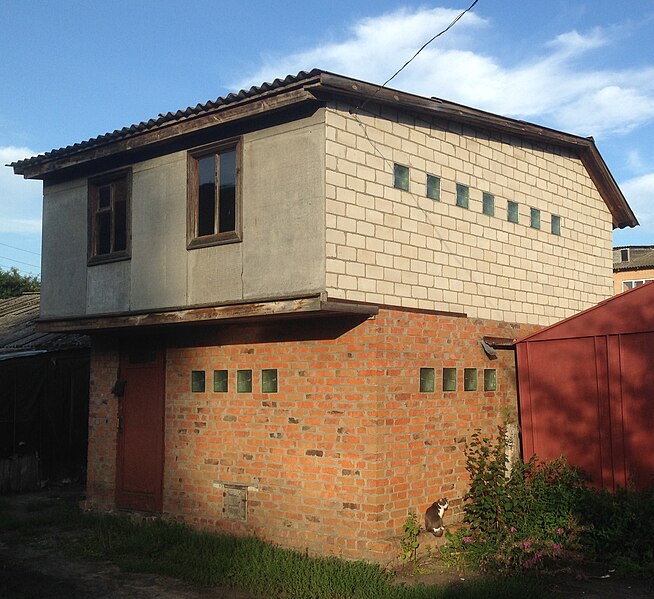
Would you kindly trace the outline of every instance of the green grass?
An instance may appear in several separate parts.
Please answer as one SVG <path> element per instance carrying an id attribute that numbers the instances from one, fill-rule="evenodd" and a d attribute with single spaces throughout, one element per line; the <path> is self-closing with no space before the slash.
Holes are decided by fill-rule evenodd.
<path id="1" fill-rule="evenodd" d="M 76 508 L 73 500 L 61 500 L 42 509 L 37 505 L 27 506 L 24 514 L 17 516 L 9 514 L 5 504 L 0 503 L 0 527 L 28 537 L 53 526 L 75 533 L 68 536 L 64 550 L 70 554 L 81 558 L 110 560 L 126 571 L 154 573 L 171 576 L 197 585 L 229 587 L 270 598 L 325 599 L 475 599 L 485 597 L 521 598 L 526 597 L 546 597 L 536 579 L 525 577 L 501 578 L 481 578 L 446 586 L 400 585 L 394 583 L 392 574 L 374 565 L 363 562 L 349 562 L 334 558 L 309 558 L 297 552 L 277 547 L 252 537 L 241 538 L 196 531 L 182 525 L 153 521 L 137 522 L 121 516 L 85 514 Z"/>

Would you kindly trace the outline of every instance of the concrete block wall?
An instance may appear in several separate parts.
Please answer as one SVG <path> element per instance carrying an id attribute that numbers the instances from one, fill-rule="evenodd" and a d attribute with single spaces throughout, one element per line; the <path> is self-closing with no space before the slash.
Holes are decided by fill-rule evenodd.
<path id="1" fill-rule="evenodd" d="M 512 351 L 499 351 L 497 360 L 488 360 L 478 342 L 483 335 L 517 338 L 534 331 L 536 327 L 399 309 L 381 311 L 375 318 L 354 322 L 332 319 L 224 327 L 200 339 L 176 337 L 167 350 L 164 486 L 164 516 L 206 529 L 257 535 L 269 541 L 310 553 L 385 562 L 397 556 L 403 521 L 411 510 L 421 515 L 432 502 L 444 495 L 450 499 L 449 522 L 460 518 L 462 498 L 467 489 L 464 446 L 475 429 L 494 436 L 499 424 L 516 414 L 514 358 Z M 117 353 L 96 353 L 93 363 L 91 446 L 89 452 L 89 505 L 111 508 L 115 471 L 115 399 L 108 398 L 118 363 Z M 234 485 L 247 494 L 246 520 L 225 517 L 225 491 Z M 261 393 L 261 369 L 278 369 L 278 393 Z M 236 370 L 252 369 L 253 392 L 236 393 Z M 478 368 L 480 383 L 478 391 L 463 391 L 463 368 Z M 435 368 L 435 392 L 420 393 L 420 368 Z M 443 367 L 457 367 L 457 392 L 442 392 Z M 228 370 L 229 392 L 213 393 L 213 370 Z M 191 371 L 205 370 L 207 385 L 204 393 L 191 391 Z M 497 391 L 483 391 L 484 368 L 497 369 Z"/>
<path id="2" fill-rule="evenodd" d="M 579 159 L 563 150 L 475 130 L 454 123 L 436 120 L 429 122 L 389 109 L 370 115 L 371 105 L 353 115 L 348 104 L 334 103 L 326 112 L 326 162 L 327 290 L 330 297 L 384 304 L 461 312 L 480 318 L 547 325 L 588 307 L 612 295 L 611 262 L 612 230 L 611 215 Z M 393 188 L 393 163 L 410 167 L 410 191 Z M 436 202 L 426 196 L 426 174 L 441 177 L 441 200 Z M 469 209 L 456 206 L 456 183 L 469 186 Z M 482 192 L 495 196 L 495 217 L 482 214 Z M 519 203 L 519 224 L 507 222 L 507 201 Z M 541 230 L 530 228 L 531 207 L 541 210 Z M 561 216 L 561 236 L 551 234 L 551 214 Z"/>

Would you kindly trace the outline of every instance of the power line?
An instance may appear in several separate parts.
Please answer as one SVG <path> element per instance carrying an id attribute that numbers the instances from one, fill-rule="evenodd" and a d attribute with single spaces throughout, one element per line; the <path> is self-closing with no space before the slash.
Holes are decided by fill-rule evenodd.
<path id="1" fill-rule="evenodd" d="M 410 59 L 403 64 L 397 71 L 373 92 L 373 97 L 391 81 L 411 63 L 428 45 L 451 29 L 466 13 L 472 10 L 479 0 L 474 0 L 470 6 L 464 10 L 444 29 L 435 35 L 421 46 Z M 368 98 L 357 108 L 353 112 L 355 113 L 363 108 L 372 98 Z"/>
<path id="2" fill-rule="evenodd" d="M 16 260 L 12 258 L 4 256 L 0 256 L 0 259 L 9 260 L 16 263 L 25 265 L 30 266 L 36 268 L 40 268 L 40 266 L 29 263 L 23 262 L 19 260 Z"/>
<path id="3" fill-rule="evenodd" d="M 28 250 L 23 249 L 15 246 L 3 243 L 0 242 L 0 245 L 6 247 L 17 250 L 21 251 L 35 255 L 40 256 L 40 253 L 35 252 Z"/>

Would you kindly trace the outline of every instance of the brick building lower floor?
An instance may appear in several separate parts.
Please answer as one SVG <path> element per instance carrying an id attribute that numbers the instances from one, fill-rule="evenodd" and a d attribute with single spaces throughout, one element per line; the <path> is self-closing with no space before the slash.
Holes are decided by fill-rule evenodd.
<path id="1" fill-rule="evenodd" d="M 410 310 L 382 309 L 373 317 L 348 316 L 172 328 L 156 335 L 96 336 L 91 367 L 87 506 L 100 509 L 124 508 L 152 512 L 202 528 L 255 535 L 278 544 L 316 554 L 330 554 L 382 562 L 396 556 L 403 523 L 411 510 L 421 514 L 434 500 L 447 495 L 453 508 L 448 517 L 455 517 L 467 488 L 464 446 L 475 429 L 494 436 L 500 423 L 517 416 L 514 351 L 498 349 L 491 360 L 479 343 L 483 337 L 514 339 L 534 331 L 536 327 Z"/>

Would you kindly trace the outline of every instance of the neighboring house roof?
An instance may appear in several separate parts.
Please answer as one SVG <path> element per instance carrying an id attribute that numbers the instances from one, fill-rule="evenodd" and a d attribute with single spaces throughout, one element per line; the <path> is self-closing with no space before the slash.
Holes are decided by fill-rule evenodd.
<path id="1" fill-rule="evenodd" d="M 74 334 L 48 333 L 36 331 L 35 324 L 39 317 L 40 305 L 40 293 L 24 293 L 19 296 L 0 300 L 0 361 L 17 357 L 25 357 L 45 352 L 87 348 L 90 347 L 89 338 L 83 335 Z"/>
<path id="2" fill-rule="evenodd" d="M 620 246 L 614 248 L 613 272 L 631 271 L 635 271 L 647 269 L 654 269 L 654 246 L 649 245 L 647 246 Z M 627 250 L 628 260 L 621 260 L 622 250 Z"/>
<path id="3" fill-rule="evenodd" d="M 566 148 L 580 157 L 612 214 L 614 228 L 632 227 L 639 224 L 591 138 L 580 137 L 529 123 L 496 115 L 440 99 L 423 97 L 383 87 L 320 70 L 314 69 L 235 93 L 201 104 L 171 113 L 72 145 L 10 164 L 16 173 L 31 179 L 56 179 L 70 173 L 84 173 L 92 163 L 102 164 L 112 156 L 128 154 L 135 160 L 154 155 L 175 138 L 240 119 L 256 117 L 295 105 L 344 97 L 358 105 L 360 111 L 369 103 L 386 105 L 410 112 L 462 123 L 480 129 L 514 136 L 534 142 Z"/>

